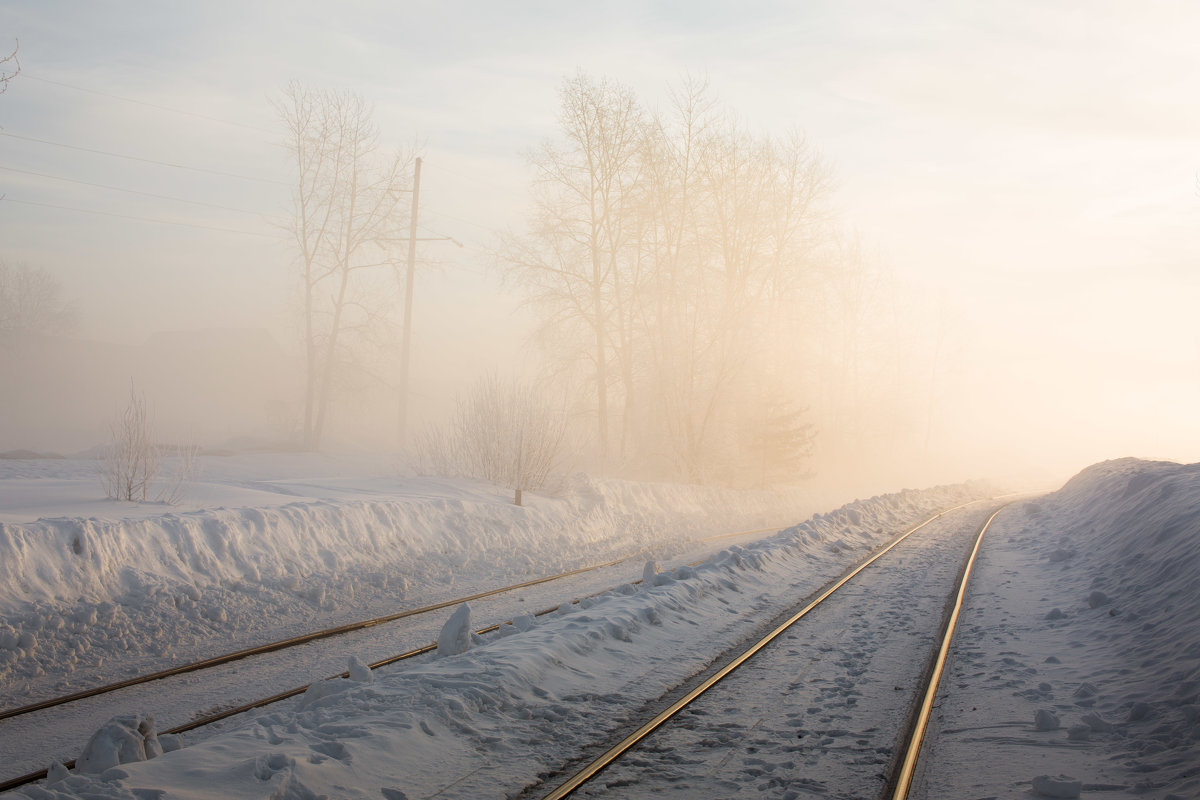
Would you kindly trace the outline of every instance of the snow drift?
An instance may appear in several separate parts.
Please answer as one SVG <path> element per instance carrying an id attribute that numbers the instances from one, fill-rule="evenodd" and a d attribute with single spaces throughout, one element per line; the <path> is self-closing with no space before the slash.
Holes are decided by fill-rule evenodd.
<path id="1" fill-rule="evenodd" d="M 979 796 L 1015 786 L 1032 787 L 1036 797 L 1141 796 L 1175 800 L 1200 796 L 1200 588 L 1200 466 L 1124 459 L 1089 466 L 1056 492 L 1002 511 L 985 543 L 950 665 L 953 678 L 943 683 L 925 791 L 917 797 Z"/>
<path id="2" fill-rule="evenodd" d="M 381 669 L 375 675 L 317 683 L 301 698 L 252 713 L 231 731 L 146 761 L 124 763 L 97 776 L 71 773 L 45 788 L 29 788 L 25 796 L 134 798 L 160 789 L 173 797 L 418 797 L 444 790 L 447 797 L 496 796 L 501 785 L 517 790 L 540 771 L 563 763 L 580 747 L 635 715 L 641 704 L 705 667 L 715 650 L 740 640 L 796 599 L 806 595 L 900 529 L 932 512 L 975 498 L 981 489 L 959 486 L 858 501 L 750 546 L 728 548 L 701 565 L 660 572 L 650 566 L 648 586 L 624 585 L 604 595 L 561 607 L 558 613 L 538 618 L 524 617 L 458 654 L 451 646 L 439 658 Z M 456 634 L 463 625 L 451 622 L 446 630 Z"/>
<path id="3" fill-rule="evenodd" d="M 0 705 L 8 707 L 57 693 L 46 683 L 69 675 L 76 685 L 104 682 L 241 647 L 628 556 L 708 534 L 788 523 L 812 513 L 818 501 L 806 493 L 749 492 L 571 477 L 555 496 L 529 496 L 523 508 L 510 504 L 506 491 L 482 482 L 403 477 L 364 460 L 292 455 L 204 459 L 204 482 L 192 489 L 203 505 L 175 508 L 100 500 L 94 464 L 77 461 L 3 462 L 0 474 L 0 503 L 20 508 L 38 498 L 42 509 L 60 504 L 88 513 L 79 516 L 0 521 Z"/>

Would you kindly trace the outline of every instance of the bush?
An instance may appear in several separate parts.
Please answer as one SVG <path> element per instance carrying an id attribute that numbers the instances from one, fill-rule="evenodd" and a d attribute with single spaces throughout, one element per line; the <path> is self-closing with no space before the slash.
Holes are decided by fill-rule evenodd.
<path id="1" fill-rule="evenodd" d="M 543 486 L 557 463 L 566 429 L 565 415 L 542 400 L 532 386 L 517 380 L 505 382 L 493 374 L 477 382 L 468 393 L 457 400 L 450 421 L 444 425 L 429 428 L 418 438 L 417 459 L 422 468 L 432 474 L 473 477 L 498 483 L 514 490 L 514 503 L 521 505 L 523 491 L 533 491 Z"/>
<path id="2" fill-rule="evenodd" d="M 152 486 L 161 477 L 163 448 L 154 442 L 153 428 L 145 398 L 131 385 L 130 403 L 110 428 L 111 435 L 110 442 L 105 449 L 100 469 L 101 482 L 108 498 L 137 502 L 146 502 Z M 180 501 L 193 472 L 198 448 L 192 445 L 173 447 L 178 457 L 177 467 L 171 475 L 165 476 L 153 501 L 174 505 Z"/>

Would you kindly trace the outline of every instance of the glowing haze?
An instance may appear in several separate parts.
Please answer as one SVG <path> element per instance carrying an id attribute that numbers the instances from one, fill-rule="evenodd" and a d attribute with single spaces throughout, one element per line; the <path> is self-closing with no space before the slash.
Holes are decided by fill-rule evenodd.
<path id="1" fill-rule="evenodd" d="M 905 388 L 872 394 L 880 419 L 891 395 L 907 409 L 905 448 L 828 453 L 829 470 L 884 484 L 916 484 L 993 475 L 1053 479 L 1096 460 L 1129 455 L 1200 461 L 1200 111 L 1194 78 L 1200 74 L 1200 6 L 1189 2 L 952 2 L 660 3 L 256 3 L 128 4 L 11 0 L 0 7 L 0 55 L 20 41 L 20 68 L 0 102 L 0 259 L 53 273 L 79 312 L 74 336 L 100 351 L 137 346 L 144 363 L 191 346 L 160 332 L 201 331 L 247 346 L 229 331 L 265 331 L 290 359 L 300 356 L 299 283 L 294 249 L 284 229 L 291 211 L 291 175 L 280 118 L 270 103 L 289 82 L 354 91 L 373 104 L 384 146 L 415 146 L 422 152 L 421 237 L 458 240 L 422 242 L 415 299 L 413 386 L 421 419 L 488 368 L 532 372 L 538 368 L 533 315 L 495 269 L 496 232 L 526 230 L 531 210 L 529 153 L 558 136 L 559 90 L 577 72 L 627 85 L 649 110 L 662 109 L 685 75 L 706 79 L 713 97 L 758 135 L 801 129 L 835 176 L 828 212 L 856 235 L 877 292 L 867 326 L 894 315 L 888 336 L 909 335 Z M 73 382 L 25 363 L 0 394 L 10 420 L 59 407 Z M 47 422 L 0 426 L 0 448 L 82 448 L 102 436 L 77 421 L 69 436 Z M 164 396 L 193 397 L 191 428 L 214 443 L 238 426 L 208 421 L 180 369 L 148 380 Z M 830 376 L 817 372 L 790 385 L 799 403 L 819 408 Z M 363 368 L 379 371 L 395 349 L 394 330 Z M 120 403 L 119 389 L 96 391 L 102 420 Z M 267 425 L 272 414 L 258 397 L 251 404 Z"/>

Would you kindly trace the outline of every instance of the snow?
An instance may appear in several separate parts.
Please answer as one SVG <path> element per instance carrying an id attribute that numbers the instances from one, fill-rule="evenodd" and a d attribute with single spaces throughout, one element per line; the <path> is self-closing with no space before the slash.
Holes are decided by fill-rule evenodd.
<path id="1" fill-rule="evenodd" d="M 653 576 L 652 587 L 622 586 L 602 596 L 562 605 L 556 615 L 518 618 L 503 635 L 484 637 L 462 653 L 469 611 L 464 605 L 448 616 L 437 659 L 375 670 L 371 684 L 345 677 L 316 682 L 299 698 L 248 714 L 224 732 L 146 762 L 126 763 L 97 779 L 77 773 L 49 787 L 58 796 L 132 797 L 147 787 L 160 787 L 171 796 L 424 796 L 453 785 L 447 796 L 493 795 L 498 784 L 518 789 L 543 770 L 557 767 L 598 734 L 629 719 L 640 706 L 707 665 L 713 648 L 738 641 L 797 594 L 810 592 L 900 527 L 940 508 L 972 498 L 979 488 L 954 487 L 860 501 L 843 511 L 820 515 L 762 542 L 727 548 L 701 565 L 664 570 L 652 563 L 642 572 Z M 437 529 L 441 534 L 404 555 L 405 570 L 446 568 L 516 573 L 542 562 L 567 566 L 673 539 L 690 526 L 712 534 L 717 520 L 783 513 L 786 497 L 577 479 L 557 498 L 539 498 L 524 510 L 496 502 L 464 509 L 465 499 L 434 498 L 423 516 L 410 511 L 403 523 Z M 261 585 L 271 578 L 268 556 L 285 557 L 280 539 L 305 554 L 336 549 L 350 563 L 349 534 L 333 525 L 334 517 L 367 542 L 393 528 L 398 507 L 423 504 L 354 501 L 305 505 L 310 527 L 285 537 L 286 525 L 257 525 L 244 535 L 230 523 L 206 540 L 204 523 L 218 512 L 196 511 L 196 524 L 178 524 L 188 514 L 166 515 L 152 527 L 137 519 L 103 527 L 104 534 L 133 549 L 132 536 L 158 536 L 159 545 L 139 567 L 169 577 L 172 569 L 194 579 L 202 604 L 218 571 L 255 566 Z M 42 521 L 19 528 L 42 530 L 44 540 L 63 534 L 60 520 Z M 270 508 L 229 512 L 228 521 L 268 517 Z M 50 575 L 39 589 L 54 602 L 63 585 Z M 364 505 L 385 524 L 382 531 L 362 521 Z M 71 563 L 72 550 L 59 541 L 56 564 Z M 221 559 L 189 561 L 202 544 Z M 398 542 L 369 548 L 376 562 Z M 456 562 L 445 557 L 457 534 L 461 541 Z M 44 549 L 26 557 L 51 561 Z M 541 517 L 536 529 L 516 523 Z M 104 549 L 89 539 L 85 553 Z M 275 546 L 254 539 L 275 536 Z M 27 548 L 38 538 L 22 536 Z M 188 596 L 176 585 L 173 596 Z"/>
<path id="2" fill-rule="evenodd" d="M 461 596 L 493 576 L 500 583 L 640 552 L 641 587 L 629 583 L 544 616 L 520 613 L 493 635 L 471 635 L 468 606 L 446 609 L 437 657 L 368 670 L 360 654 L 346 653 L 350 677 L 315 681 L 303 696 L 243 715 L 213 733 L 161 738 L 162 756 L 137 760 L 137 734 L 149 756 L 154 708 L 133 708 L 96 735 L 104 772 L 53 772 L 51 782 L 22 791 L 36 798 L 232 797 L 472 797 L 512 795 L 638 719 L 646 704 L 706 668 L 713 657 L 912 522 L 979 496 L 984 487 L 970 485 L 904 492 L 854 502 L 752 543 L 729 546 L 699 564 L 669 567 L 664 552 L 687 539 L 811 514 L 818 499 L 574 478 L 554 494 L 528 497 L 525 509 L 509 505 L 506 491 L 488 485 L 403 477 L 376 463 L 377 474 L 332 479 L 334 463 L 237 459 L 205 469 L 208 497 L 247 490 L 275 495 L 273 504 L 128 509 L 82 496 L 83 465 L 37 463 L 0 479 L 65 481 L 90 516 L 55 515 L 52 490 L 37 517 L 7 509 L 0 535 L 0 638 L 3 689 L 10 699 L 52 689 L 68 648 L 93 679 L 104 671 L 94 650 L 124 666 L 162 662 L 165 653 L 202 653 L 212 640 L 255 636 L 419 599 Z M 1125 460 L 1091 466 L 1054 494 L 1015 503 L 1000 513 L 984 540 L 915 786 L 918 797 L 1044 796 L 1185 798 L 1200 795 L 1200 634 L 1200 466 Z M 826 659 L 856 672 L 890 658 L 865 616 Z M 820 727 L 832 753 L 846 732 Z M 897 557 L 919 573 L 922 556 Z M 687 755 L 680 752 L 673 768 L 689 773 Z M 704 791 L 703 774 L 689 774 L 690 785 Z M 828 775 L 804 774 L 814 787 Z"/>
<path id="3" fill-rule="evenodd" d="M 1104 797 L 1190 798 L 1200 796 L 1200 705 L 1200 466 L 1122 459 L 1088 467 L 1056 493 L 1002 511 L 984 543 L 940 701 L 920 797 L 976 796 L 1033 789 L 1037 797 L 1077 797 L 1104 790 Z"/>
<path id="4" fill-rule="evenodd" d="M 84 748 L 75 765 L 75 772 L 87 774 L 100 774 L 120 765 L 142 761 L 161 755 L 164 749 L 159 744 L 153 715 L 115 717 L 95 733 Z"/>
<path id="5" fill-rule="evenodd" d="M 0 707 L 7 707 L 254 644 L 515 583 L 678 544 L 705 534 L 791 523 L 828 502 L 810 493 L 742 492 L 571 477 L 553 493 L 529 494 L 523 507 L 512 506 L 506 489 L 485 483 L 406 476 L 392 457 L 282 454 L 201 458 L 201 476 L 178 507 L 104 500 L 94 460 L 0 460 Z"/>
<path id="6" fill-rule="evenodd" d="M 454 612 L 447 621 L 439 634 L 437 642 L 437 654 L 441 656 L 452 656 L 466 652 L 470 648 L 472 634 L 470 605 L 463 603 Z"/>

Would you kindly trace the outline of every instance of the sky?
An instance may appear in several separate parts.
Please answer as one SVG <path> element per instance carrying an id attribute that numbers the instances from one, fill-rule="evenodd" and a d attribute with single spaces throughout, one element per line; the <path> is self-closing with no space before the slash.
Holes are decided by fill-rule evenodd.
<path id="1" fill-rule="evenodd" d="M 373 103 L 387 144 L 423 147 L 422 235 L 454 237 L 466 246 L 424 242 L 416 301 L 417 373 L 438 363 L 449 383 L 527 350 L 528 317 L 514 292 L 500 284 L 486 254 L 495 230 L 522 227 L 529 194 L 528 152 L 554 134 L 558 86 L 579 69 L 628 84 L 653 108 L 684 75 L 700 76 L 751 128 L 772 134 L 800 128 L 835 168 L 837 213 L 917 297 L 954 310 L 936 433 L 947 444 L 947 471 L 982 469 L 987 459 L 1037 453 L 1064 469 L 1123 454 L 1200 461 L 1200 222 L 1199 6 L 1190 2 L 749 2 L 486 3 L 482 2 L 183 3 L 4 0 L 0 4 L 0 51 L 19 39 L 22 70 L 0 102 L 0 257 L 51 269 L 80 305 L 82 331 L 93 338 L 135 342 L 163 328 L 266 327 L 288 346 L 296 339 L 296 282 L 291 253 L 279 227 L 289 212 L 289 175 L 272 100 L 290 80 L 357 91 Z M 47 142 L 215 171 L 203 172 L 62 147 Z M 61 178 L 189 200 L 192 204 L 67 182 Z"/>

